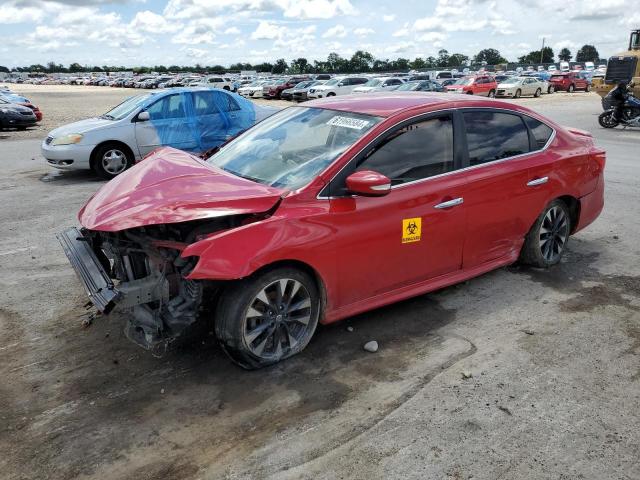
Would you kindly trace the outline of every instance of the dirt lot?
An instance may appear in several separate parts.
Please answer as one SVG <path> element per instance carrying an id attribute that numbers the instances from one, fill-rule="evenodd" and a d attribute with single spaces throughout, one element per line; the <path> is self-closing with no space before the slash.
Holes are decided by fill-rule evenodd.
<path id="1" fill-rule="evenodd" d="M 547 272 L 512 265 L 459 285 L 321 328 L 306 351 L 277 367 L 249 373 L 230 365 L 209 333 L 157 360 L 128 341 L 122 335 L 122 318 L 117 315 L 96 319 L 90 327 L 82 328 L 86 298 L 54 235 L 75 222 L 76 211 L 102 183 L 84 172 L 52 176 L 38 151 L 43 131 L 25 133 L 5 132 L 0 148 L 0 312 L 0 477 L 7 480 L 30 479 L 340 479 L 640 479 L 640 260 L 638 209 L 640 132 L 606 131 L 597 127 L 598 97 L 591 94 L 560 95 L 520 101 L 565 124 L 592 131 L 598 143 L 608 150 L 606 206 L 600 220 L 571 240 L 565 262 Z M 27 94 L 44 107 L 48 129 L 60 122 L 103 111 L 132 90 L 35 87 Z M 381 346 L 376 354 L 364 352 L 361 345 L 374 338 Z"/>

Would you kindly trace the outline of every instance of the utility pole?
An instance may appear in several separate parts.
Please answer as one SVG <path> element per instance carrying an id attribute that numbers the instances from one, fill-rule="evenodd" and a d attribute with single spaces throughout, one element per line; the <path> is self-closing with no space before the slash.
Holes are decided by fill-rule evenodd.
<path id="1" fill-rule="evenodd" d="M 542 46 L 540 60 L 541 65 L 543 62 L 543 56 L 545 45 L 545 39 L 543 36 L 542 42 Z"/>

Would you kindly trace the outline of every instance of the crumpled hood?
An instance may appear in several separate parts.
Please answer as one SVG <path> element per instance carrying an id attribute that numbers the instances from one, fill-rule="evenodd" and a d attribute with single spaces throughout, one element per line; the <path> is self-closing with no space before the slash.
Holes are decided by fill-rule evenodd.
<path id="1" fill-rule="evenodd" d="M 91 118 L 68 124 L 50 131 L 48 135 L 54 138 L 74 133 L 83 134 L 91 130 L 108 126 L 113 126 L 116 122 L 112 120 L 103 119 L 95 117 L 97 118 Z"/>
<path id="2" fill-rule="evenodd" d="M 230 215 L 265 212 L 272 208 L 283 195 L 284 191 L 235 176 L 209 165 L 193 156 L 176 149 L 166 147 L 157 150 L 141 162 L 110 181 L 99 190 L 79 212 L 78 218 L 82 226 L 90 230 L 115 231 L 149 225 L 175 223 Z"/>

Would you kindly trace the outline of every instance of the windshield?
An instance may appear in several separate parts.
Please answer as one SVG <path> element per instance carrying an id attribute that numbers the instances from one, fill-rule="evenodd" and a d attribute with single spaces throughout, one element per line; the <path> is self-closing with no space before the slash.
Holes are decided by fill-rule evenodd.
<path id="1" fill-rule="evenodd" d="M 516 77 L 511 77 L 502 81 L 501 83 L 506 84 L 517 84 L 521 82 L 521 79 L 520 79 Z"/>
<path id="2" fill-rule="evenodd" d="M 146 94 L 130 97 L 123 102 L 100 117 L 111 120 L 119 120 L 124 118 L 127 116 L 151 97 L 154 94 Z"/>
<path id="3" fill-rule="evenodd" d="M 367 81 L 363 86 L 368 87 L 374 87 L 380 85 L 382 82 L 382 80 L 378 79 L 371 79 Z"/>
<path id="4" fill-rule="evenodd" d="M 274 114 L 250 129 L 242 135 L 222 148 L 208 159 L 208 163 L 238 176 L 271 186 L 292 189 L 300 188 L 308 183 L 375 125 L 381 121 L 380 117 L 317 108 L 291 107 Z"/>

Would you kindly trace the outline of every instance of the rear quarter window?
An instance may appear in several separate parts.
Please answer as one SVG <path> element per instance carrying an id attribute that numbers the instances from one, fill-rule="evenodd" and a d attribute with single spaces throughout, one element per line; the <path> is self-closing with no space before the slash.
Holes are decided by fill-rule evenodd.
<path id="1" fill-rule="evenodd" d="M 530 117 L 525 116 L 524 118 L 527 125 L 534 138 L 534 150 L 538 150 L 542 149 L 546 145 L 550 138 L 553 133 L 553 129 L 547 125 L 540 121 Z"/>
<path id="2" fill-rule="evenodd" d="M 480 165 L 486 163 L 523 154 L 530 151 L 528 130 L 520 116 L 516 114 L 488 111 L 470 111 L 463 113 L 468 147 L 470 166 Z"/>

